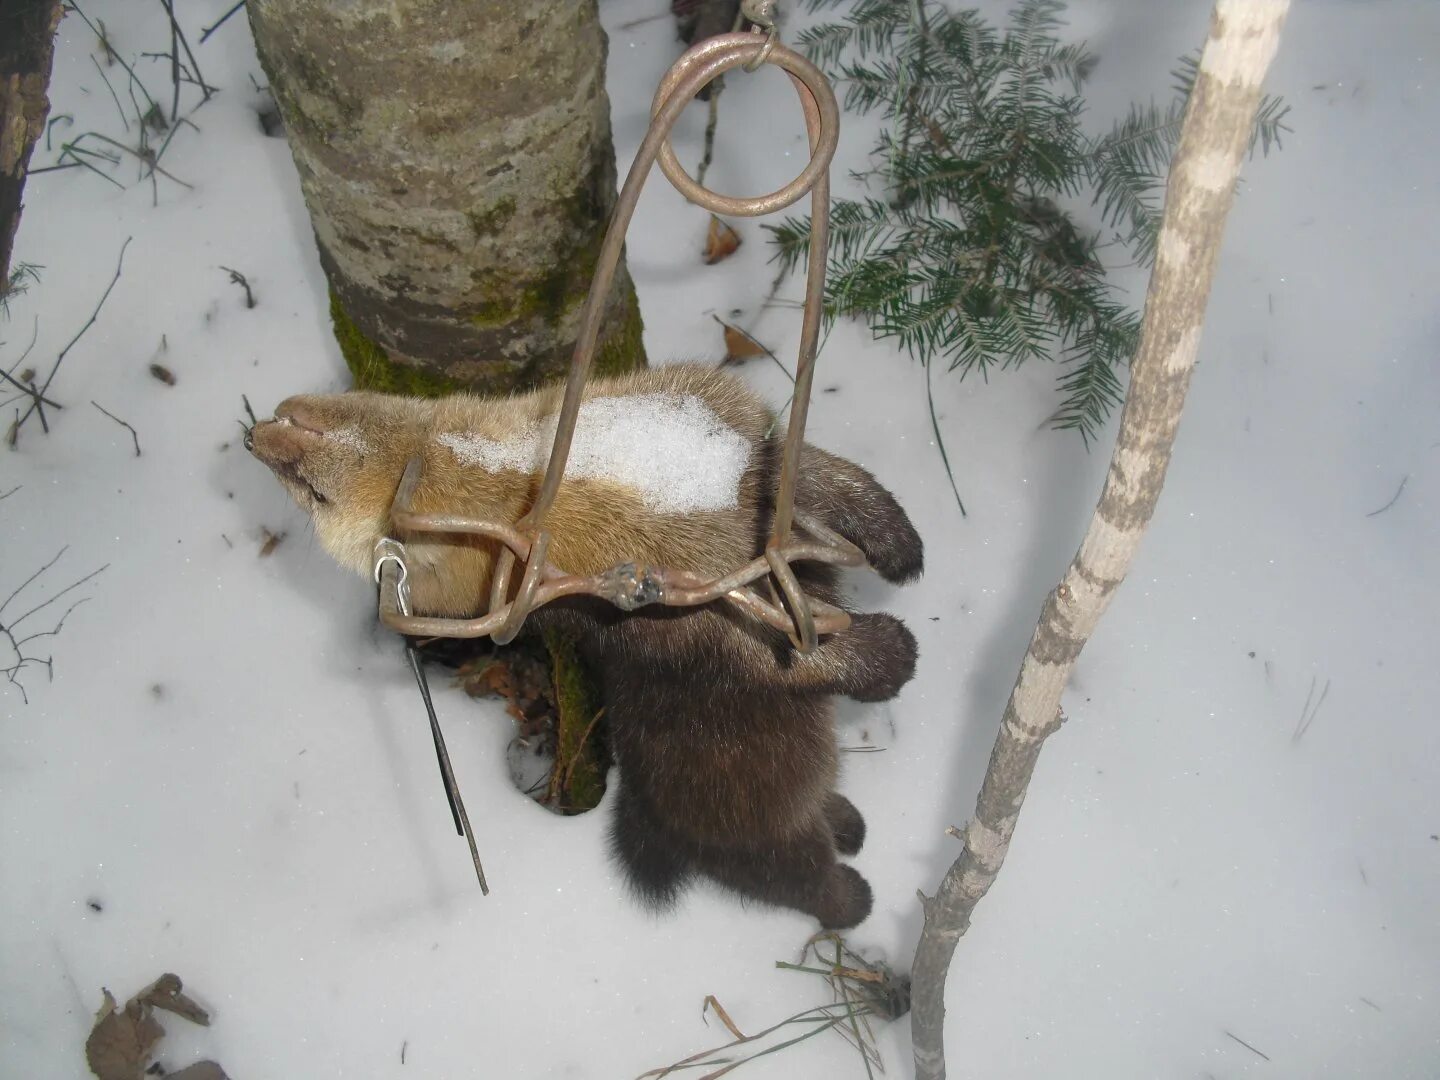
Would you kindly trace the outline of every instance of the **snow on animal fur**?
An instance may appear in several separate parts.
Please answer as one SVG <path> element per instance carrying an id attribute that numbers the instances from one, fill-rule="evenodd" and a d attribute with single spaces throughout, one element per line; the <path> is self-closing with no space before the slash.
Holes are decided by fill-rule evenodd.
<path id="1" fill-rule="evenodd" d="M 697 396 L 650 393 L 628 397 L 610 396 L 587 399 L 579 410 L 565 475 L 609 480 L 637 491 L 647 508 L 666 514 L 733 508 L 736 504 L 740 479 L 750 458 L 750 444 Z M 503 441 L 468 432 L 442 432 L 436 440 L 451 450 L 459 462 L 490 471 L 543 472 L 548 463 L 559 418 L 553 415 Z"/>

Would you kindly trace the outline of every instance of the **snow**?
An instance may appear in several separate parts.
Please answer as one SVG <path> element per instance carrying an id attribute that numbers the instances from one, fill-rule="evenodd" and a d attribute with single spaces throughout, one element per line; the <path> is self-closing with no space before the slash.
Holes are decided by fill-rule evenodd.
<path id="1" fill-rule="evenodd" d="M 263 413 L 286 395 L 344 387 L 322 277 L 288 149 L 259 131 L 249 31 L 237 17 L 197 50 L 208 80 L 224 89 L 171 143 L 157 195 L 122 163 L 123 192 L 80 168 L 32 177 L 16 255 L 45 269 L 0 329 L 7 368 L 38 330 L 29 360 L 44 374 L 108 283 L 123 239 L 134 236 L 111 300 L 55 377 L 49 436 L 32 421 L 0 462 L 0 597 L 70 545 L 0 621 L 107 567 L 25 625 L 83 598 L 57 637 L 34 643 L 55 662 L 0 694 L 0 1074 L 83 1077 L 83 1043 L 104 986 L 122 998 L 171 969 L 215 1016 L 208 1030 L 165 1017 L 168 1067 L 209 1054 L 237 1077 L 439 1076 L 632 1077 L 725 1039 L 699 1012 L 710 993 L 749 1031 L 829 999 L 815 978 L 772 966 L 795 958 L 813 923 L 697 887 L 672 916 L 650 917 L 630 900 L 603 847 L 606 810 L 562 820 L 523 798 L 507 778 L 505 713 L 436 685 L 438 706 L 493 891 L 483 899 L 445 805 L 419 703 L 394 637 L 376 627 L 373 592 L 330 563 L 277 483 L 240 448 L 241 392 Z M 1433 1078 L 1440 1069 L 1440 666 L 1435 663 L 1440 484 L 1439 251 L 1426 230 L 1440 215 L 1440 102 L 1434 69 L 1440 10 L 1423 0 L 1300 0 L 1291 12 L 1268 85 L 1294 106 L 1284 152 L 1250 164 L 1230 221 L 1186 415 L 1159 511 L 1131 574 L 1082 657 L 1064 704 L 1069 721 L 1046 746 L 1003 872 L 958 950 L 947 990 L 952 1076 Z M 904 590 L 857 578 L 856 602 L 904 616 L 922 643 L 918 677 L 893 703 L 841 706 L 840 745 L 885 751 L 847 754 L 844 787 L 870 826 L 857 866 L 876 888 L 876 911 L 848 940 L 907 968 L 920 921 L 914 890 L 934 888 L 957 849 L 944 828 L 968 818 L 1002 707 L 1040 607 L 1080 540 L 1108 461 L 1043 424 L 1054 407 L 1053 373 L 1035 365 L 982 382 L 935 378 L 936 404 L 970 517 L 959 517 L 931 437 L 921 370 L 844 323 L 825 339 L 810 419 L 812 441 L 864 463 L 898 494 L 927 540 L 928 575 Z M 800 320 L 792 307 L 760 307 L 772 271 L 759 229 L 717 267 L 699 260 L 707 219 L 653 177 L 627 244 L 652 358 L 719 358 L 717 314 L 792 357 Z M 1131 101 L 1168 93 L 1170 66 L 1204 36 L 1207 4 L 1087 0 L 1070 17 L 1102 57 L 1089 101 L 1097 128 Z M 772 190 L 800 169 L 803 134 L 783 76 L 730 79 L 709 184 L 727 193 Z M 654 85 L 674 53 L 668 19 L 653 0 L 606 0 L 614 126 L 622 170 L 645 128 Z M 56 54 L 53 148 L 85 129 L 126 137 L 90 59 L 95 39 L 69 15 Z M 863 1076 L 854 1050 L 829 1034 L 743 1067 L 749 1078 Z M 162 7 L 101 0 L 86 5 L 128 56 L 168 47 Z M 835 178 L 862 164 L 874 128 L 847 116 Z M 889 1075 L 909 1074 L 905 1022 L 880 1033 Z M 778 406 L 790 386 L 773 364 L 751 362 L 744 375 Z M 674 141 L 682 161 L 696 163 L 706 114 L 694 108 Z M 183 4 L 192 43 L 229 0 Z M 220 265 L 245 272 L 259 303 L 251 310 Z M 135 425 L 143 457 L 123 429 L 88 401 Z M 172 388 L 149 375 L 152 361 L 177 374 Z M 263 528 L 287 537 L 259 558 Z M 140 61 L 153 93 L 165 66 Z"/>
<path id="2" fill-rule="evenodd" d="M 627 397 L 603 396 L 584 400 L 579 410 L 565 472 L 566 477 L 600 479 L 628 487 L 649 510 L 675 514 L 732 508 L 737 504 L 739 483 L 750 458 L 750 442 L 726 424 L 703 400 L 693 395 L 649 393 Z M 470 432 L 444 432 L 435 437 L 461 462 L 488 471 L 545 472 L 559 421 L 553 414 L 501 441 Z"/>

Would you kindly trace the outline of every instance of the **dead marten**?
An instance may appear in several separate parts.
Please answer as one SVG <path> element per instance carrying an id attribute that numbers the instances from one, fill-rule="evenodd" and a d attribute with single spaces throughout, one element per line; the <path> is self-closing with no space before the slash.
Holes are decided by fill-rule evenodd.
<path id="1" fill-rule="evenodd" d="M 835 859 L 859 851 L 865 824 L 854 806 L 835 791 L 837 760 L 830 698 L 837 693 L 873 702 L 892 697 L 914 672 L 914 636 L 892 615 L 858 614 L 849 630 L 828 636 L 811 655 L 797 654 L 783 634 L 722 603 L 687 609 L 653 607 L 626 614 L 595 598 L 571 596 L 532 612 L 526 625 L 570 628 L 602 680 L 602 694 L 620 778 L 611 843 L 638 894 L 653 905 L 665 906 L 694 872 L 706 875 L 744 895 L 806 911 L 831 928 L 854 926 L 870 912 L 870 888 L 861 876 Z M 627 561 L 718 575 L 733 571 L 763 550 L 773 511 L 784 429 L 738 378 L 705 366 L 674 365 L 588 384 L 563 484 L 547 519 L 552 563 L 581 575 Z M 251 432 L 248 443 L 312 517 L 321 543 L 340 563 L 368 576 L 375 542 L 391 532 L 387 515 L 406 462 L 419 455 L 424 466 L 413 509 L 517 521 L 532 503 L 548 456 L 563 388 L 557 385 L 515 397 L 424 400 L 366 393 L 289 398 Z M 870 474 L 853 463 L 806 445 L 797 484 L 795 504 L 855 544 L 885 579 L 903 583 L 921 573 L 923 546 L 905 512 Z M 409 551 L 411 604 L 417 613 L 471 618 L 484 608 L 498 545 L 474 536 L 399 536 Z M 811 596 L 839 605 L 835 571 L 818 563 L 796 563 L 797 574 Z"/>

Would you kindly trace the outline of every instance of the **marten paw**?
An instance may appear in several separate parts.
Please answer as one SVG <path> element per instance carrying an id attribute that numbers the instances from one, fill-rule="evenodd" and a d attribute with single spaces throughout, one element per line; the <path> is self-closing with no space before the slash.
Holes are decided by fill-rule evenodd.
<path id="1" fill-rule="evenodd" d="M 842 693 L 858 701 L 875 702 L 892 699 L 914 675 L 918 653 L 918 645 L 913 634 L 900 619 L 886 613 L 864 613 L 853 616 L 851 627 L 835 638 L 836 643 L 843 641 L 846 651 L 846 671 L 842 681 Z"/>
<path id="2" fill-rule="evenodd" d="M 851 801 L 838 793 L 832 792 L 827 798 L 824 812 L 827 825 L 830 829 L 837 852 L 846 857 L 856 855 L 863 845 L 866 833 L 866 826 L 863 817 Z"/>
<path id="3" fill-rule="evenodd" d="M 866 879 L 850 866 L 836 865 L 828 876 L 827 887 L 814 913 L 824 929 L 841 930 L 852 928 L 867 918 L 873 908 L 873 892 Z"/>
<path id="4" fill-rule="evenodd" d="M 896 504 L 894 514 L 887 517 L 885 530 L 877 535 L 884 537 L 882 542 L 877 544 L 875 535 L 867 536 L 867 543 L 860 545 L 871 567 L 887 582 L 902 584 L 915 580 L 924 572 L 924 543 L 910 520 Z"/>

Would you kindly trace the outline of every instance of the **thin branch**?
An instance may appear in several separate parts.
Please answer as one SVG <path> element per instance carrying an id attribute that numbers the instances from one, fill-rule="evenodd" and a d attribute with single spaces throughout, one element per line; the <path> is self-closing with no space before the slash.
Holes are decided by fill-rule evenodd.
<path id="1" fill-rule="evenodd" d="M 206 40 L 228 20 L 245 6 L 246 0 L 240 0 L 221 16 L 219 20 L 208 28 L 204 28 L 199 39 L 199 44 L 204 44 Z"/>
<path id="2" fill-rule="evenodd" d="M 8 624 L 8 628 L 12 630 L 19 626 L 23 621 L 47 607 L 63 596 L 77 588 L 107 569 L 109 564 L 107 563 L 79 579 L 13 620 Z"/>
<path id="3" fill-rule="evenodd" d="M 91 404 L 106 416 L 130 431 L 134 445 L 135 455 L 137 458 L 141 456 L 141 450 L 138 438 L 138 434 L 132 425 L 111 413 L 92 399 Z"/>
<path id="4" fill-rule="evenodd" d="M 96 70 L 100 75 L 110 93 L 122 120 L 122 125 L 127 133 L 129 130 L 128 119 L 118 98 L 108 78 L 100 67 L 93 54 L 90 54 L 90 59 Z"/>
<path id="5" fill-rule="evenodd" d="M 1059 585 L 1048 595 L 1002 716 L 973 817 L 964 829 L 964 848 L 948 870 L 933 898 L 920 894 L 924 922 L 913 965 L 912 1040 L 917 1080 L 942 1080 L 946 1076 L 944 988 L 953 955 L 977 907 L 1000 874 L 1044 742 L 1065 720 L 1059 705 L 1074 665 L 1129 569 L 1160 497 L 1195 361 L 1224 228 L 1260 98 L 1260 85 L 1276 49 L 1289 0 L 1218 0 L 1170 173 L 1159 247 L 1111 465 L 1087 534 Z"/>
<path id="6" fill-rule="evenodd" d="M 25 385 L 4 369 L 0 369 L 0 377 L 20 391 L 26 396 L 39 403 L 58 410 L 63 409 L 62 405 L 44 396 L 32 386 Z"/>
<path id="7" fill-rule="evenodd" d="M 83 11 L 75 0 L 66 0 L 68 7 L 81 17 L 86 24 L 95 34 L 107 51 L 108 55 L 118 62 L 127 73 L 132 83 L 139 86 L 142 93 L 152 108 L 159 108 L 145 87 L 135 74 L 132 67 L 127 63 L 109 43 L 107 38 L 95 25 Z"/>
<path id="8" fill-rule="evenodd" d="M 1272 1060 L 1269 1056 L 1244 1040 L 1228 1031 L 1223 1033 L 1235 1042 L 1249 1050 L 1267 1062 Z"/>
<path id="9" fill-rule="evenodd" d="M 51 370 L 39 390 L 39 395 L 43 395 L 49 388 L 63 361 L 68 353 L 95 322 L 101 310 L 122 273 L 124 255 L 132 238 L 128 236 L 121 246 L 114 275 L 101 296 L 95 308 L 85 323 L 70 341 L 60 352 Z M 28 417 L 40 407 L 40 400 L 33 401 L 25 413 L 17 418 L 12 429 L 11 438 L 12 446 L 20 428 Z"/>
<path id="10" fill-rule="evenodd" d="M 27 178 L 34 175 L 71 169 L 77 167 L 81 167 L 83 163 L 76 161 L 72 161 L 48 166 L 46 166 L 36 169 L 28 169 L 26 173 Z M 104 177 L 108 180 L 110 177 Z"/>
<path id="11" fill-rule="evenodd" d="M 189 65 L 194 74 L 194 81 L 201 89 L 204 101 L 208 101 L 216 90 L 205 82 L 197 61 L 177 20 L 174 13 L 173 0 L 161 0 L 169 18 L 173 35 L 178 36 L 179 42 L 189 61 Z"/>
<path id="12" fill-rule="evenodd" d="M 64 545 L 51 560 L 36 571 L 9 594 L 5 601 L 0 602 L 0 615 L 6 608 L 24 589 L 58 561 L 68 549 L 68 545 Z"/>
<path id="13" fill-rule="evenodd" d="M 1378 509 L 1366 514 L 1366 517 L 1374 517 L 1388 510 L 1396 503 L 1408 482 L 1409 474 L 1406 474 L 1402 479 L 1397 489 L 1394 494 L 1388 502 Z"/>

